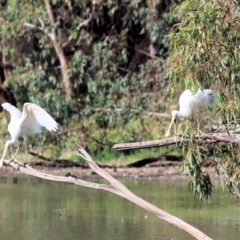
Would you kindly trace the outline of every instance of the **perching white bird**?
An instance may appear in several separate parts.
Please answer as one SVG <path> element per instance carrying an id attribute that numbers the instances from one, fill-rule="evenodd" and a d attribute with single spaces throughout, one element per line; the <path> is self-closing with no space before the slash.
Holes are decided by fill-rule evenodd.
<path id="1" fill-rule="evenodd" d="M 4 158 L 6 154 L 8 147 L 13 144 L 17 142 L 19 137 L 22 136 L 26 140 L 28 136 L 37 133 L 41 133 L 41 126 L 45 127 L 49 131 L 55 131 L 58 129 L 58 125 L 56 121 L 42 108 L 36 104 L 32 103 L 25 103 L 23 107 L 23 112 L 14 106 L 8 103 L 3 103 L 2 106 L 5 110 L 9 112 L 11 116 L 10 122 L 8 126 L 8 130 L 11 136 L 11 140 L 8 140 L 5 144 L 3 155 L 0 161 L 0 167 L 2 167 Z M 12 159 L 15 157 L 19 149 L 19 145 L 18 148 Z"/>
<path id="2" fill-rule="evenodd" d="M 200 89 L 200 87 L 195 95 L 191 90 L 185 90 L 181 95 L 179 99 L 179 111 L 177 110 L 173 110 L 172 113 L 172 119 L 169 127 L 165 135 L 167 138 L 170 134 L 170 132 L 172 125 L 173 124 L 174 124 L 175 132 L 176 135 L 176 127 L 175 123 L 176 119 L 181 117 L 186 118 L 190 117 L 193 113 L 193 111 L 198 111 L 202 108 L 207 107 L 214 105 L 213 89 Z"/>

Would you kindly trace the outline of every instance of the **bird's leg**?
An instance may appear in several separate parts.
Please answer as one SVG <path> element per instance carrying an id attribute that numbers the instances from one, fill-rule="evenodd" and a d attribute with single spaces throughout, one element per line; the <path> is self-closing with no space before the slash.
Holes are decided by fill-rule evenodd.
<path id="1" fill-rule="evenodd" d="M 194 122 L 194 113 L 191 114 L 190 123 L 193 124 Z"/>
<path id="2" fill-rule="evenodd" d="M 173 123 L 174 127 L 174 137 L 177 142 L 177 131 L 178 127 L 177 124 L 177 120 L 175 117 L 174 121 L 174 125 Z"/>
<path id="3" fill-rule="evenodd" d="M 198 118 L 197 122 L 198 130 L 198 134 L 201 134 L 200 127 L 200 115 L 198 110 L 197 112 L 197 118 Z"/>
<path id="4" fill-rule="evenodd" d="M 9 162 L 14 161 L 15 157 L 17 154 L 19 150 L 19 144 L 17 140 L 17 149 L 15 153 L 11 158 L 11 161 Z"/>
<path id="5" fill-rule="evenodd" d="M 169 127 L 165 134 L 166 138 L 167 137 L 170 135 L 170 131 L 173 124 L 175 120 L 175 117 L 172 117 Z"/>
<path id="6" fill-rule="evenodd" d="M 199 112 L 197 113 L 198 117 L 197 124 L 198 128 L 198 132 L 199 132 L 200 126 L 199 116 Z"/>
<path id="7" fill-rule="evenodd" d="M 26 141 L 25 142 L 26 146 L 25 147 L 25 154 L 26 158 L 25 159 L 24 166 L 26 166 L 28 161 L 27 162 L 28 154 L 28 145 Z"/>
<path id="8" fill-rule="evenodd" d="M 4 158 L 8 149 L 8 145 L 5 145 L 4 151 L 2 157 L 0 161 L 0 167 L 2 167 Z"/>

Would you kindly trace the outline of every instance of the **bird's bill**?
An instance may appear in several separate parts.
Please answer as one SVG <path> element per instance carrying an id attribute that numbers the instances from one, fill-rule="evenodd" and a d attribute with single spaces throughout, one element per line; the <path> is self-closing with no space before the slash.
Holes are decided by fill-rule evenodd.
<path id="1" fill-rule="evenodd" d="M 174 123 L 175 132 L 176 134 L 176 126 L 175 122 L 176 118 L 173 116 L 171 120 L 171 122 L 168 129 L 165 134 L 166 137 L 169 137 L 171 128 Z"/>

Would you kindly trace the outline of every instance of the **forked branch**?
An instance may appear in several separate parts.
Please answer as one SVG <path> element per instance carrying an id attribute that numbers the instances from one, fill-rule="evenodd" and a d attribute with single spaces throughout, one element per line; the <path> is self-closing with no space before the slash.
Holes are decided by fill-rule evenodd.
<path id="1" fill-rule="evenodd" d="M 206 239 L 210 240 L 211 238 L 205 235 L 204 233 L 192 226 L 178 218 L 164 211 L 139 197 L 133 193 L 126 187 L 120 182 L 114 178 L 108 173 L 106 172 L 102 169 L 96 164 L 88 153 L 79 145 L 78 153 L 77 154 L 82 157 L 95 172 L 105 179 L 109 181 L 111 187 L 112 187 L 116 190 L 115 194 L 119 195 L 141 207 L 146 210 L 152 213 L 161 219 L 166 221 L 170 223 L 187 232 L 197 239 L 201 240 Z"/>
<path id="2" fill-rule="evenodd" d="M 75 178 L 70 176 L 66 177 L 53 175 L 40 172 L 27 165 L 24 166 L 21 162 L 17 161 L 18 160 L 10 161 L 4 160 L 4 162 L 10 165 L 17 170 L 27 175 L 29 175 L 44 179 L 55 181 L 64 182 L 70 183 L 85 187 L 101 190 L 107 191 L 115 194 L 124 198 L 157 216 L 159 218 L 172 224 L 188 233 L 197 239 L 206 240 L 211 240 L 211 238 L 206 235 L 202 232 L 189 224 L 178 218 L 166 212 L 146 201 L 139 197 L 133 193 L 126 187 L 120 182 L 114 178 L 108 173 L 102 169 L 95 163 L 90 155 L 79 145 L 78 148 L 77 155 L 81 156 L 95 172 L 105 179 L 109 181 L 109 185 L 90 182 Z"/>

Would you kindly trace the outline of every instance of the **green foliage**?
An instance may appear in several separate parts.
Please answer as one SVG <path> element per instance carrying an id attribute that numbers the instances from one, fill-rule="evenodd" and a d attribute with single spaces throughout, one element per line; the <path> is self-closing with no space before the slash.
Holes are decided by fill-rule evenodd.
<path id="1" fill-rule="evenodd" d="M 240 10 L 236 1 L 211 0 L 207 1 L 170 1 L 160 0 L 156 2 L 139 0 L 127 1 L 117 1 L 109 0 L 103 1 L 77 0 L 69 1 L 49 0 L 50 8 L 46 5 L 47 1 L 20 1 L 10 0 L 0 5 L 1 16 L 0 23 L 0 33 L 2 37 L 0 46 L 6 79 L 3 85 L 13 92 L 19 107 L 26 101 L 34 102 L 45 108 L 60 123 L 60 129 L 56 135 L 45 134 L 40 138 L 33 138 L 32 145 L 46 154 L 56 157 L 62 155 L 62 149 L 75 152 L 75 144 L 80 143 L 92 154 L 100 159 L 114 157 L 109 150 L 114 143 L 161 138 L 165 131 L 157 118 L 148 116 L 146 112 L 164 112 L 172 107 L 167 96 L 172 96 L 186 88 L 196 89 L 201 87 L 214 89 L 217 107 L 215 125 L 223 124 L 229 129 L 235 129 L 240 113 L 239 104 L 240 88 L 238 87 L 240 75 L 239 67 L 240 57 L 239 51 L 240 29 Z M 207 154 L 209 146 L 195 141 L 196 127 L 190 124 L 181 124 L 179 130 L 183 136 L 191 140 L 188 144 L 183 143 L 186 158 L 183 164 L 183 170 L 192 176 L 192 191 L 203 199 L 210 198 L 212 185 L 208 176 L 201 168 L 206 159 L 204 155 L 216 162 L 218 173 L 227 175 L 229 190 L 233 192 L 239 189 L 237 160 L 239 155 L 232 144 L 227 145 L 227 153 L 231 153 L 231 158 L 227 159 L 225 150 L 216 145 L 211 156 Z M 6 118 L 2 117 L 0 132 L 6 135 Z M 212 116 L 204 113 L 204 122 Z M 71 95 L 68 94 L 67 83 L 70 83 Z"/>
<path id="2" fill-rule="evenodd" d="M 9 68 L 5 69 L 6 80 L 3 85 L 8 88 L 14 93 L 19 109 L 25 101 L 35 102 L 46 109 L 57 121 L 60 125 L 60 131 L 55 136 L 44 135 L 44 137 L 32 142 L 38 146 L 50 146 L 53 150 L 52 156 L 61 155 L 61 149 L 66 148 L 75 149 L 75 144 L 79 142 L 88 148 L 94 154 L 107 151 L 115 142 L 142 140 L 160 136 L 149 131 L 155 128 L 157 133 L 162 134 L 164 130 L 159 131 L 157 119 L 151 118 L 153 124 L 149 127 L 143 111 L 163 112 L 166 108 L 161 92 L 165 87 L 167 83 L 165 60 L 168 55 L 168 42 L 165 37 L 177 19 L 170 11 L 170 7 L 176 1 L 161 1 L 155 2 L 139 0 L 131 1 L 92 1 L 88 0 L 60 1 L 49 1 L 54 20 L 49 17 L 46 1 L 21 1 L 21 5 L 16 0 L 10 0 L 0 6 L 1 15 L 0 24 L 0 33 L 3 37 L 0 44 L 0 48 L 3 55 L 4 62 L 8 63 Z M 66 83 L 61 70 L 61 61 L 56 51 L 57 46 L 61 47 L 67 63 L 67 74 L 70 79 L 73 95 L 69 98 L 66 94 Z M 58 43 L 54 45 L 53 33 L 55 33 L 55 41 Z M 115 108 L 121 108 L 121 111 L 115 112 Z M 140 113 L 136 113 L 129 110 L 134 109 Z M 104 109 L 112 109 L 106 113 Z M 43 152 L 49 152 L 44 147 Z M 101 111 L 95 111 L 100 107 Z"/>
<path id="3" fill-rule="evenodd" d="M 189 189 L 193 192 L 194 196 L 199 195 L 199 198 L 203 200 L 208 200 L 211 196 L 212 190 L 212 186 L 210 178 L 208 174 L 203 172 L 202 169 L 202 165 L 204 161 L 205 155 L 206 155 L 204 147 L 201 143 L 196 143 L 194 139 L 190 142 L 188 146 L 184 148 L 186 150 L 185 155 L 185 159 L 182 164 L 183 170 L 184 173 L 190 175 L 192 180 L 189 185 Z"/>
<path id="4" fill-rule="evenodd" d="M 197 4 L 196 1 L 185 1 L 175 9 L 182 14 L 182 20 L 177 29 L 177 31 L 169 35 L 172 51 L 177 59 L 175 59 L 177 62 L 171 70 L 171 86 L 185 87 L 194 86 L 196 87 L 201 86 L 208 87 L 214 85 L 219 87 L 216 89 L 220 92 L 226 89 L 230 91 L 234 89 L 234 95 L 237 95 L 238 91 L 236 88 L 239 77 L 239 66 L 237 63 L 239 59 L 239 45 L 234 43 L 239 42 L 239 7 L 232 1 L 213 1 L 199 1 Z"/>
<path id="5" fill-rule="evenodd" d="M 215 120 L 215 125 L 225 125 L 227 129 L 235 129 L 240 117 L 239 101 L 240 95 L 239 89 L 240 69 L 239 61 L 240 61 L 239 47 L 240 33 L 240 7 L 238 2 L 229 0 L 225 1 L 209 0 L 211 1 L 197 1 L 192 0 L 184 1 L 175 7 L 174 12 L 180 19 L 179 23 L 169 35 L 169 40 L 171 51 L 171 62 L 169 92 L 173 95 L 178 89 L 187 88 L 196 89 L 200 87 L 214 89 L 217 108 Z M 183 136 L 193 139 L 189 144 L 185 143 L 185 148 L 186 158 L 183 164 L 183 170 L 192 177 L 191 191 L 196 195 L 197 194 L 203 199 L 208 199 L 211 195 L 211 190 L 212 186 L 208 175 L 202 171 L 202 164 L 207 160 L 212 160 L 216 165 L 218 173 L 225 176 L 227 185 L 229 189 L 235 196 L 239 197 L 240 188 L 238 163 L 239 155 L 233 144 L 226 144 L 223 146 L 215 145 L 211 155 L 204 155 L 212 145 L 196 142 L 194 138 L 194 134 L 190 128 L 181 127 Z"/>

